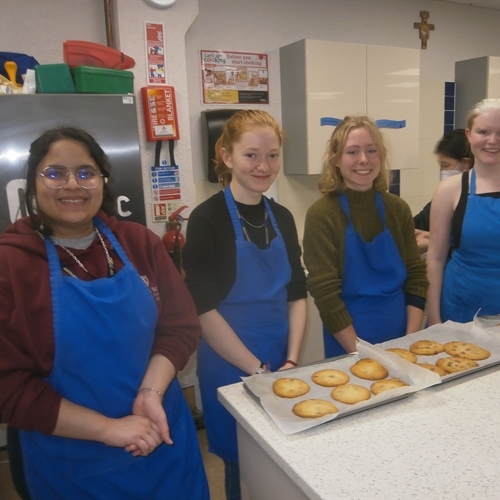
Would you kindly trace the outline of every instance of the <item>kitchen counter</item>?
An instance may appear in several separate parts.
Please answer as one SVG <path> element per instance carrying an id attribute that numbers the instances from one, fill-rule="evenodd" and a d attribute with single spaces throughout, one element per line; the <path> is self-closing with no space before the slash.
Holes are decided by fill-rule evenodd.
<path id="1" fill-rule="evenodd" d="M 257 402 L 240 383 L 220 388 L 218 398 L 237 420 L 243 498 L 268 500 L 317 499 L 433 499 L 500 499 L 500 370 L 495 366 L 419 392 L 397 401 L 333 421 L 297 434 L 285 435 L 278 429 Z"/>

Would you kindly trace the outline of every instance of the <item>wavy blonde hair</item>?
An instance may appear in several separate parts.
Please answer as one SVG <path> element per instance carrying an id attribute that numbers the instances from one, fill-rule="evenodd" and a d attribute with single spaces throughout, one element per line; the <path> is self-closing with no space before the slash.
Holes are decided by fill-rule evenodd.
<path id="1" fill-rule="evenodd" d="M 363 127 L 370 133 L 376 143 L 380 158 L 380 171 L 374 182 L 374 186 L 376 190 L 382 192 L 388 190 L 389 182 L 389 172 L 387 164 L 387 149 L 384 144 L 383 136 L 373 120 L 366 116 L 346 116 L 333 132 L 331 137 L 328 142 L 327 149 L 323 158 L 323 167 L 318 186 L 320 191 L 324 194 L 333 193 L 338 194 L 346 190 L 346 186 L 345 181 L 338 166 L 342 155 L 350 132 L 355 129 Z"/>
<path id="2" fill-rule="evenodd" d="M 242 110 L 237 112 L 228 119 L 224 125 L 221 135 L 217 141 L 215 147 L 215 171 L 219 180 L 225 188 L 230 183 L 232 178 L 232 173 L 231 169 L 227 167 L 222 158 L 222 149 L 232 155 L 234 144 L 240 141 L 243 134 L 252 129 L 259 127 L 270 127 L 276 134 L 278 138 L 280 147 L 281 147 L 283 138 L 283 133 L 275 119 L 266 111 L 249 109 L 250 110 Z"/>

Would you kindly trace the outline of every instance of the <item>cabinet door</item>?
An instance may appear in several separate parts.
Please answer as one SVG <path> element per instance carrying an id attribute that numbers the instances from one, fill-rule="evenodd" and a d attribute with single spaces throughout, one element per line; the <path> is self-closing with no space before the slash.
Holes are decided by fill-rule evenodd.
<path id="1" fill-rule="evenodd" d="M 367 45 L 367 115 L 376 120 L 389 120 L 398 121 L 405 120 L 406 124 L 405 128 L 381 128 L 389 151 L 389 168 L 397 169 L 417 168 L 419 151 L 418 147 L 419 129 L 419 91 L 420 51 L 416 49 L 410 49 Z"/>
<path id="2" fill-rule="evenodd" d="M 366 45 L 313 40 L 306 40 L 306 82 L 308 149 L 308 164 L 307 173 L 314 174 L 321 173 L 323 156 L 326 150 L 327 143 L 334 129 L 331 125 L 321 125 L 321 118 L 336 118 L 341 119 L 350 114 L 366 114 Z"/>
<path id="3" fill-rule="evenodd" d="M 488 59 L 488 78 L 487 95 L 484 97 L 491 98 L 500 98 L 500 57 L 496 57 L 490 56 Z"/>

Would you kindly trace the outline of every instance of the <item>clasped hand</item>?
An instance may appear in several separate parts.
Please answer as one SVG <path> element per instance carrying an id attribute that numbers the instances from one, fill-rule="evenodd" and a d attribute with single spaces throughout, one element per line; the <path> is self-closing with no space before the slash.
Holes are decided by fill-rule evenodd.
<path id="1" fill-rule="evenodd" d="M 172 446 L 173 442 L 170 437 L 169 428 L 166 415 L 162 405 L 162 400 L 160 396 L 153 392 L 141 392 L 137 396 L 134 402 L 133 409 L 133 414 L 117 420 L 113 420 L 108 433 L 106 444 L 113 446 L 123 447 L 126 451 L 131 453 L 135 456 L 146 456 L 150 454 L 163 442 Z"/>

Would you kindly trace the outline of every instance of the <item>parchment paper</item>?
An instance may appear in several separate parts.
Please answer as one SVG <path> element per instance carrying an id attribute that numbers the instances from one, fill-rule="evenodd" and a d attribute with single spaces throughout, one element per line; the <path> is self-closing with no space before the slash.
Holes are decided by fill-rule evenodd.
<path id="1" fill-rule="evenodd" d="M 343 358 L 284 371 L 252 376 L 243 378 L 244 384 L 259 399 L 262 406 L 279 429 L 285 434 L 293 434 L 316 426 L 343 416 L 367 409 L 371 407 L 390 402 L 430 386 L 441 383 L 441 377 L 433 372 L 407 362 L 395 354 L 386 352 L 379 347 L 360 340 L 357 354 L 349 355 Z M 370 399 L 353 405 L 349 405 L 333 400 L 330 395 L 333 388 L 327 388 L 316 385 L 311 379 L 312 373 L 324 369 L 333 369 L 342 370 L 350 376 L 350 383 L 363 386 L 369 389 L 373 381 L 363 380 L 353 375 L 349 369 L 355 362 L 364 358 L 371 358 L 382 364 L 389 372 L 388 378 L 397 377 L 409 385 L 384 392 L 376 396 L 372 394 Z M 291 410 L 296 403 L 307 399 L 324 399 L 333 403 L 339 409 L 339 413 L 314 419 L 297 417 Z M 272 386 L 275 380 L 284 377 L 300 378 L 309 384 L 310 390 L 306 395 L 292 399 L 277 397 L 272 390 Z"/>
<path id="2" fill-rule="evenodd" d="M 465 324 L 448 321 L 442 324 L 434 325 L 422 331 L 397 339 L 376 345 L 380 348 L 384 350 L 391 347 L 400 347 L 408 349 L 410 345 L 418 340 L 435 340 L 443 344 L 452 341 L 461 341 L 474 343 L 481 347 L 490 351 L 491 355 L 488 359 L 477 361 L 478 367 L 448 375 L 442 376 L 442 382 L 444 383 L 469 374 L 493 365 L 500 363 L 500 328 L 490 328 L 486 326 L 491 324 L 490 319 L 484 320 L 476 317 L 473 322 L 465 323 Z M 435 364 L 439 358 L 448 357 L 450 356 L 444 352 L 434 356 L 417 356 L 419 363 L 426 363 Z M 497 322 L 500 322 L 500 317 Z"/>

